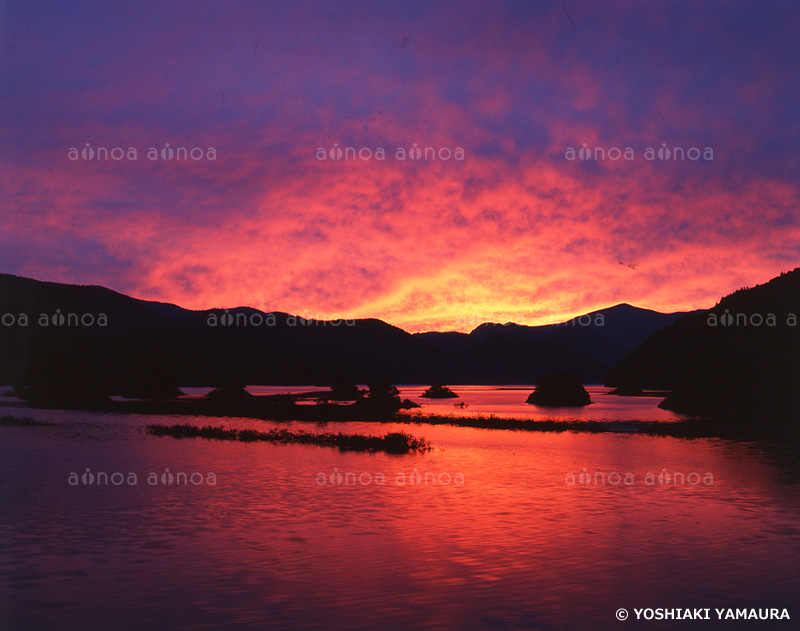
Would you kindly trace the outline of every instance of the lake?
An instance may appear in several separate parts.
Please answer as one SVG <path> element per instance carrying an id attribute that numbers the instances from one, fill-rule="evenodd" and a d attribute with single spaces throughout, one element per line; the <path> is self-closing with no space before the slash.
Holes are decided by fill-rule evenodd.
<path id="1" fill-rule="evenodd" d="M 418 425 L 350 423 L 317 424 L 192 417 L 165 417 L 15 408 L 4 397 L 0 411 L 54 423 L 49 426 L 1 427 L 0 620 L 1 629 L 161 630 L 272 629 L 414 629 L 583 630 L 620 628 L 795 629 L 800 618 L 800 470 L 796 450 L 774 444 L 616 434 L 543 433 Z M 427 438 L 435 447 L 428 453 L 402 456 L 343 452 L 327 447 L 226 442 L 149 436 L 141 428 L 151 422 L 374 433 L 402 431 Z M 544 412 L 523 403 L 531 387 L 522 390 L 455 386 L 463 398 L 430 403 L 422 411 L 618 420 L 667 420 L 678 417 L 656 408 L 660 398 L 615 398 L 590 387 L 595 404 L 581 410 Z M 710 619 L 705 622 L 636 620 L 635 608 L 710 608 Z M 718 622 L 714 608 L 786 608 L 792 620 Z M 418 397 L 423 388 L 403 387 L 403 396 Z M 260 393 L 310 390 L 262 387 Z M 627 609 L 628 621 L 616 620 L 619 608 Z"/>

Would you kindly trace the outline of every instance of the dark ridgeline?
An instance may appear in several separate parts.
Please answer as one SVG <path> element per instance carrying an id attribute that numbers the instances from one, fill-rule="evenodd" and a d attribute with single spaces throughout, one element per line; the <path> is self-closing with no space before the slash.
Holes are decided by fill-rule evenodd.
<path id="1" fill-rule="evenodd" d="M 668 326 L 686 313 L 661 313 L 623 303 L 608 308 L 583 315 L 562 323 L 537 326 L 528 326 L 511 323 L 502 325 L 494 324 L 482 324 L 469 335 L 477 340 L 486 339 L 499 330 L 503 330 L 517 337 L 538 342 L 552 343 L 565 346 L 582 355 L 604 364 L 608 363 L 615 364 L 629 352 L 635 349 L 655 332 Z"/>
<path id="2" fill-rule="evenodd" d="M 549 372 L 566 372 L 577 370 L 591 383 L 601 383 L 609 369 L 656 331 L 669 325 L 685 313 L 664 314 L 626 304 L 621 304 L 558 324 L 535 326 L 484 323 L 468 334 L 455 332 L 428 332 L 414 335 L 446 354 L 451 360 L 451 372 L 437 376 L 441 382 L 477 384 L 532 384 Z M 434 383 L 429 380 L 421 383 Z"/>
<path id="3" fill-rule="evenodd" d="M 633 350 L 609 371 L 606 384 L 635 395 L 639 388 L 674 390 L 662 406 L 680 412 L 707 414 L 747 414 L 791 416 L 800 386 L 800 327 L 790 319 L 800 313 L 800 269 L 757 287 L 733 293 L 708 312 L 665 315 L 620 304 L 603 312 L 602 327 L 592 313 L 584 321 L 537 327 L 483 324 L 470 333 L 431 333 L 412 335 L 376 319 L 334 323 L 302 320 L 282 313 L 270 314 L 271 324 L 252 325 L 253 321 L 270 322 L 268 315 L 248 308 L 194 312 L 172 305 L 136 300 L 101 287 L 60 285 L 0 274 L 0 382 L 27 387 L 21 391 L 34 405 L 95 406 L 112 394 L 165 401 L 179 394 L 178 385 L 219 386 L 212 398 L 228 401 L 244 398 L 244 383 L 279 384 L 315 383 L 335 386 L 328 400 L 363 401 L 365 405 L 396 407 L 398 399 L 390 383 L 534 383 L 550 372 L 582 371 L 588 382 L 599 381 L 623 353 Z M 354 383 L 373 383 L 370 395 L 358 391 Z M 648 331 L 655 333 L 636 350 L 632 349 Z M 80 323 L 61 319 L 75 313 Z"/>
<path id="4" fill-rule="evenodd" d="M 268 314 L 249 308 L 191 311 L 169 304 L 137 300 L 101 287 L 65 285 L 0 274 L 0 318 L 9 313 L 0 327 L 0 384 L 26 386 L 24 394 L 33 404 L 78 407 L 103 403 L 110 394 L 164 401 L 178 394 L 178 386 L 221 386 L 220 399 L 231 400 L 230 384 L 307 384 L 336 385 L 331 400 L 354 400 L 364 396 L 353 391 L 354 383 L 412 383 L 531 384 L 548 372 L 578 370 L 591 382 L 600 382 L 613 364 L 638 343 L 640 337 L 676 319 L 680 314 L 659 314 L 622 304 L 606 310 L 602 327 L 595 326 L 596 317 L 586 318 L 593 324 L 586 326 L 575 322 L 537 327 L 510 325 L 482 325 L 469 334 L 449 333 L 410 334 L 377 319 L 330 322 L 306 320 L 283 313 Z M 60 316 L 74 314 L 74 320 L 61 322 Z M 27 318 L 27 326 L 19 325 L 23 313 Z M 100 313 L 106 318 L 104 327 L 98 323 Z"/>
<path id="5" fill-rule="evenodd" d="M 407 407 L 391 383 L 535 383 L 549 373 L 581 371 L 588 382 L 598 381 L 608 372 L 606 383 L 622 394 L 638 394 L 641 388 L 673 391 L 661 405 L 676 412 L 725 418 L 731 427 L 779 426 L 798 427 L 796 407 L 800 385 L 800 268 L 765 283 L 724 297 L 713 309 L 685 314 L 659 314 L 622 304 L 604 311 L 603 326 L 570 323 L 537 327 L 484 324 L 469 334 L 451 333 L 410 334 L 376 319 L 337 322 L 306 321 L 281 313 L 267 314 L 248 308 L 194 312 L 172 305 L 136 300 L 101 287 L 69 286 L 0 274 L 0 383 L 19 386 L 15 391 L 34 405 L 60 407 L 99 407 L 113 394 L 165 402 L 179 393 L 178 385 L 216 386 L 218 390 L 206 399 L 208 412 L 238 409 L 263 414 L 263 407 L 293 407 L 297 397 L 248 397 L 243 384 L 333 384 L 330 394 L 321 397 L 319 414 L 338 414 L 336 402 L 349 402 L 363 416 Z M 369 392 L 359 391 L 355 383 L 371 383 Z M 609 371 L 609 365 L 625 351 L 631 351 Z M 648 329 L 654 334 L 632 350 Z M 582 405 L 580 391 L 568 404 Z M 271 323 L 253 326 L 255 316 Z M 78 324 L 63 317 L 75 313 Z"/>
<path id="6" fill-rule="evenodd" d="M 654 335 L 611 370 L 605 384 L 617 387 L 640 386 L 649 389 L 673 390 L 660 406 L 681 413 L 727 418 L 732 423 L 785 425 L 798 426 L 798 403 L 800 399 L 800 324 L 794 319 L 800 316 L 800 267 L 762 285 L 738 291 L 724 298 L 709 312 L 689 314 Z"/>

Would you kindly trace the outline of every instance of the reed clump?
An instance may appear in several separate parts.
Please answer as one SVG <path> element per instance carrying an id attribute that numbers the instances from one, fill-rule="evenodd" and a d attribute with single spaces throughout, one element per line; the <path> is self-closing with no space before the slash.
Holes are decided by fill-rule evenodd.
<path id="1" fill-rule="evenodd" d="M 251 429 L 237 429 L 218 426 L 199 426 L 188 424 L 165 425 L 161 424 L 148 424 L 145 431 L 155 436 L 171 436 L 177 438 L 199 438 L 245 442 L 267 442 L 287 444 L 301 444 L 336 447 L 343 451 L 379 451 L 398 454 L 426 451 L 431 448 L 427 440 L 423 438 L 418 438 L 404 432 L 390 432 L 382 436 L 326 432 L 322 433 L 309 432 L 300 430 L 274 429 L 264 432 Z"/>

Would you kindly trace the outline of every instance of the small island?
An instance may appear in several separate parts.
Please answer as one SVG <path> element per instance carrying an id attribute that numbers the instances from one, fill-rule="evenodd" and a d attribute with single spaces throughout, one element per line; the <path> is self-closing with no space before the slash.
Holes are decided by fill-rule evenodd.
<path id="1" fill-rule="evenodd" d="M 533 393 L 530 394 L 526 401 L 527 403 L 545 407 L 581 407 L 591 404 L 591 398 L 583 386 L 580 373 L 576 371 L 565 373 L 549 373 L 539 380 Z"/>
<path id="2" fill-rule="evenodd" d="M 446 386 L 439 384 L 433 384 L 420 396 L 424 398 L 439 399 L 459 398 L 459 396 Z"/>
<path id="3" fill-rule="evenodd" d="M 641 386 L 635 382 L 620 384 L 620 385 L 606 394 L 613 395 L 630 397 L 639 396 L 644 396 L 644 392 Z"/>
<path id="4" fill-rule="evenodd" d="M 244 384 L 225 382 L 223 384 L 211 390 L 206 396 L 207 400 L 221 403 L 230 402 L 235 402 L 251 400 L 254 396 L 248 392 Z"/>

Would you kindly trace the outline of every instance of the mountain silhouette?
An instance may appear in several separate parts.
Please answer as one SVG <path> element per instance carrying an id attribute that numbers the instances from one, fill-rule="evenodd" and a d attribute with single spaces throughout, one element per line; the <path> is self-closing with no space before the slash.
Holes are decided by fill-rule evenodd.
<path id="1" fill-rule="evenodd" d="M 759 286 L 741 289 L 723 298 L 708 312 L 687 314 L 653 336 L 624 358 L 610 371 L 605 383 L 610 386 L 673 390 L 661 407 L 688 414 L 773 419 L 795 419 L 800 386 L 800 329 L 796 320 L 800 313 L 800 267 Z"/>
<path id="2" fill-rule="evenodd" d="M 276 384 L 391 383 L 532 384 L 549 372 L 580 371 L 589 382 L 600 383 L 611 366 L 642 338 L 675 320 L 682 314 L 662 314 L 622 304 L 604 311 L 604 326 L 570 323 L 538 327 L 482 324 L 470 334 L 450 333 L 411 334 L 375 318 L 333 322 L 308 320 L 280 312 L 267 313 L 247 307 L 193 311 L 168 303 L 139 300 L 102 287 L 57 284 L 0 273 L 0 384 L 30 386 L 53 399 L 75 404 L 113 394 L 158 398 L 168 397 L 179 386 L 218 386 L 224 383 Z"/>
<path id="3" fill-rule="evenodd" d="M 468 334 L 452 332 L 434 332 L 415 334 L 430 344 L 462 358 L 465 367 L 474 358 L 505 354 L 508 360 L 515 347 L 519 353 L 532 354 L 542 360 L 536 379 L 549 372 L 567 372 L 577 369 L 589 383 L 601 383 L 610 368 L 657 331 L 668 326 L 687 313 L 661 313 L 623 303 L 609 308 L 589 313 L 558 324 L 532 326 L 513 324 L 483 323 Z M 504 381 L 500 379 L 493 383 L 515 383 L 514 379 Z M 469 369 L 471 373 L 481 369 L 474 366 Z M 467 382 L 450 380 L 455 384 Z"/>

